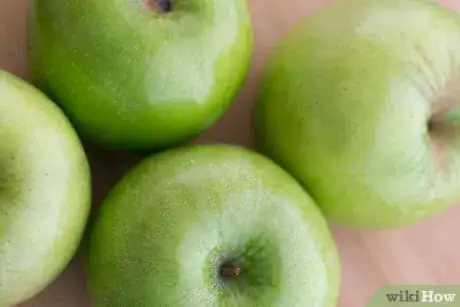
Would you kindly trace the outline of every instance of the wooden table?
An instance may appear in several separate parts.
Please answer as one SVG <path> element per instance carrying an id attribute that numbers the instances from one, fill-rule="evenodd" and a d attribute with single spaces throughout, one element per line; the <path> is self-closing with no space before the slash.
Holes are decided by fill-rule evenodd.
<path id="1" fill-rule="evenodd" d="M 460 206 L 455 206 L 445 212 L 421 224 L 401 230 L 374 232 L 359 232 L 336 227 L 332 227 L 339 247 L 343 264 L 343 274 L 340 307 L 362 307 L 376 289 L 383 284 L 419 284 L 460 283 Z M 266 59 L 279 39 L 296 21 L 312 12 L 327 1 L 324 0 L 250 0 L 251 8 L 253 14 L 257 46 L 251 72 L 239 97 L 232 108 L 221 121 L 199 138 L 198 142 L 216 140 L 242 144 L 250 146 L 251 138 L 249 131 L 250 114 L 249 110 L 256 97 L 260 72 Z M 14 73 L 27 79 L 25 60 L 26 9 L 28 0 L 0 0 L 0 68 Z M 91 306 L 84 288 L 84 280 L 80 253 L 58 280 L 39 296 L 22 306 L 27 307 L 82 307 Z M 94 203 L 98 204 L 107 192 L 110 187 L 137 158 L 126 154 L 109 154 L 92 148 L 90 157 L 94 172 Z M 442 3 L 460 10 L 460 0 L 447 0 Z"/>

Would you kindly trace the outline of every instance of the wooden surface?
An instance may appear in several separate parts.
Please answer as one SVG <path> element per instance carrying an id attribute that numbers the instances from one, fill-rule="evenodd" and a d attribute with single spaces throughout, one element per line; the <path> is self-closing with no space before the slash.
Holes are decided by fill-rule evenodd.
<path id="1" fill-rule="evenodd" d="M 340 307 L 361 307 L 379 286 L 386 284 L 419 284 L 460 283 L 460 206 L 455 206 L 445 212 L 419 225 L 402 230 L 375 232 L 359 232 L 333 227 L 341 255 L 343 266 L 343 274 Z M 216 140 L 251 145 L 251 137 L 249 131 L 249 111 L 257 92 L 260 71 L 267 57 L 280 37 L 299 19 L 311 13 L 327 1 L 321 0 L 249 0 L 253 14 L 257 48 L 255 52 L 252 70 L 245 85 L 233 107 L 217 125 L 205 133 L 198 141 Z M 28 0 L 0 0 L 0 68 L 4 69 L 26 78 L 25 53 L 26 8 Z M 84 278 L 81 265 L 81 255 L 79 254 L 59 279 L 43 293 L 21 307 L 85 307 L 90 305 L 84 286 Z M 123 154 L 112 155 L 92 149 L 90 157 L 94 173 L 95 188 L 94 203 L 98 204 L 110 187 L 137 158 Z M 460 9 L 460 0 L 443 1 L 448 6 Z"/>

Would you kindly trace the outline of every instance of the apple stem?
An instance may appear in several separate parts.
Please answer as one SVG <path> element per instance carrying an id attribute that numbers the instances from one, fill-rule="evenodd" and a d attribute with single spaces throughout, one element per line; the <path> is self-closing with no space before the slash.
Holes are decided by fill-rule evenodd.
<path id="1" fill-rule="evenodd" d="M 170 12 L 172 11 L 172 1 L 170 0 L 156 0 L 156 5 L 158 10 L 163 13 Z"/>
<path id="2" fill-rule="evenodd" d="M 241 275 L 242 273 L 242 268 L 233 264 L 223 264 L 220 269 L 220 276 L 225 279 L 230 279 Z"/>
<path id="3" fill-rule="evenodd" d="M 168 13 L 172 11 L 173 7 L 173 5 L 172 0 L 146 0 L 147 7 L 150 9 L 155 11 L 159 13 Z"/>

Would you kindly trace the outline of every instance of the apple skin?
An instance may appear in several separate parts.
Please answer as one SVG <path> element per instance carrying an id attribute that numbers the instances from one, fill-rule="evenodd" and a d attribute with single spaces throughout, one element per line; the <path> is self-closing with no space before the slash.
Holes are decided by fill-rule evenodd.
<path id="1" fill-rule="evenodd" d="M 172 12 L 160 13 L 148 8 L 143 0 L 66 0 L 41 0 L 34 2 L 29 14 L 30 69 L 33 83 L 59 103 L 83 137 L 106 148 L 144 151 L 162 149 L 184 143 L 198 135 L 215 123 L 229 107 L 243 83 L 249 69 L 253 48 L 253 33 L 246 0 L 209 1 L 197 0 L 178 0 L 173 2 Z"/>
<path id="2" fill-rule="evenodd" d="M 460 88 L 460 20 L 457 14 L 430 1 L 416 0 L 350 0 L 336 2 L 296 25 L 283 39 L 272 56 L 263 75 L 262 89 L 254 110 L 254 126 L 257 149 L 271 158 L 293 175 L 313 197 L 329 220 L 351 227 L 365 229 L 383 229 L 404 227 L 420 222 L 445 209 L 460 198 L 460 137 L 458 133 Z"/>
<path id="3" fill-rule="evenodd" d="M 171 149 L 149 157 L 133 168 L 114 188 L 102 205 L 95 218 L 90 237 L 86 263 L 88 285 L 95 307 L 112 307 L 131 306 L 133 301 L 143 306 L 208 307 L 214 306 L 265 307 L 286 306 L 336 307 L 339 283 L 339 264 L 337 251 L 327 224 L 319 209 L 296 181 L 282 169 L 266 158 L 247 149 L 225 144 L 209 144 Z M 233 280 L 221 281 L 218 268 L 229 259 L 242 265 L 242 274 Z"/>
<path id="4" fill-rule="evenodd" d="M 70 123 L 60 109 L 41 92 L 26 82 L 4 71 L 0 71 L 0 302 L 0 306 L 7 307 L 14 306 L 36 295 L 52 282 L 62 272 L 76 252 L 85 228 L 90 209 L 91 191 L 89 166 L 83 148 L 77 135 Z"/>

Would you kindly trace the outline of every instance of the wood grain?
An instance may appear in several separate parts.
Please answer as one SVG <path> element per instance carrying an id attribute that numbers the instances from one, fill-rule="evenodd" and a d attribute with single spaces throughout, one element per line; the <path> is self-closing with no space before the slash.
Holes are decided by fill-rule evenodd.
<path id="1" fill-rule="evenodd" d="M 374 232 L 360 232 L 332 226 L 339 248 L 343 265 L 343 274 L 340 302 L 339 307 L 362 307 L 376 289 L 383 284 L 417 284 L 460 283 L 460 206 L 455 206 L 423 223 L 406 229 Z M 250 110 L 257 94 L 260 72 L 278 40 L 301 18 L 310 14 L 327 1 L 317 0 L 253 0 L 250 1 L 256 36 L 256 49 L 251 70 L 246 83 L 230 111 L 211 129 L 198 138 L 195 142 L 222 141 L 250 146 L 252 142 L 250 130 Z M 14 73 L 27 79 L 25 60 L 26 42 L 26 14 L 27 0 L 1 0 L 0 5 L 0 68 Z M 85 307 L 90 305 L 85 289 L 80 253 L 57 281 L 36 298 L 22 305 L 22 307 Z M 98 204 L 110 188 L 131 165 L 137 161 L 138 157 L 123 153 L 117 154 L 110 154 L 88 147 L 88 152 L 94 172 L 94 203 Z M 460 2 L 456 0 L 445 0 L 443 4 L 460 10 Z"/>

